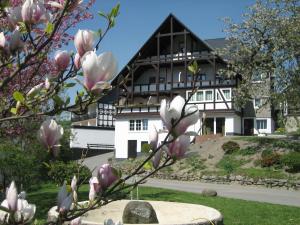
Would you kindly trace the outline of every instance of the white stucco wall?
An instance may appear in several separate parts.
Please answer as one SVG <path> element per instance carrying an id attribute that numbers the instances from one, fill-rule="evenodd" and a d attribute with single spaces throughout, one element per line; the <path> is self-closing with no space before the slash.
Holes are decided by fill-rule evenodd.
<path id="1" fill-rule="evenodd" d="M 115 132 L 114 130 L 96 129 L 92 129 L 72 128 L 71 131 L 72 137 L 71 135 L 70 147 L 73 148 L 87 148 L 87 144 L 99 144 L 114 145 Z"/>

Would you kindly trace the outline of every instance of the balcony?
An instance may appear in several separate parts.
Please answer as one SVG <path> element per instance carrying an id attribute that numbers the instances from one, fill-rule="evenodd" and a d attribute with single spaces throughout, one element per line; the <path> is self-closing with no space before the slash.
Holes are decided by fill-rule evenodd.
<path id="1" fill-rule="evenodd" d="M 196 82 L 196 87 L 202 87 L 207 88 L 219 86 L 224 87 L 228 87 L 236 85 L 236 80 L 216 80 L 216 83 L 212 80 L 200 80 Z M 192 82 L 188 81 L 185 87 L 185 82 L 173 82 L 173 84 L 170 83 L 172 82 L 164 83 L 160 83 L 158 86 L 160 92 L 167 92 L 171 90 L 172 89 L 188 89 L 192 88 Z M 156 92 L 156 84 L 135 84 L 134 87 L 134 93 Z M 128 87 L 129 91 L 131 91 L 131 87 Z"/>
<path id="2" fill-rule="evenodd" d="M 186 54 L 184 53 L 177 53 L 173 54 L 173 58 L 171 54 L 157 56 L 153 56 L 142 59 L 137 60 L 136 63 L 138 65 L 156 63 L 160 62 L 161 63 L 165 63 L 173 61 L 173 62 L 196 59 L 200 60 L 204 60 L 211 59 L 215 57 L 216 56 L 206 51 L 204 52 L 187 52 Z"/>

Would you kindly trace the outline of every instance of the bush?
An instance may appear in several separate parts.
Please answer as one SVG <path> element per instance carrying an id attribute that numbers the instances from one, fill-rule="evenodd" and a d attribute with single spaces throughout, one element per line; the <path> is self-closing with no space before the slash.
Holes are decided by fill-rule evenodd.
<path id="1" fill-rule="evenodd" d="M 298 152 L 291 152 L 282 156 L 281 157 L 281 163 L 287 167 L 290 172 L 300 172 L 300 153 Z"/>
<path id="2" fill-rule="evenodd" d="M 145 144 L 142 144 L 141 148 L 141 152 L 144 153 L 149 153 L 151 149 L 150 145 L 147 143 L 143 143 Z"/>
<path id="3" fill-rule="evenodd" d="M 270 149 L 267 149 L 263 151 L 261 155 L 261 166 L 264 167 L 270 167 L 275 165 L 279 165 L 280 163 L 280 156 L 279 154 L 274 152 Z"/>
<path id="4" fill-rule="evenodd" d="M 85 166 L 81 165 L 76 162 L 67 162 L 67 163 L 60 161 L 55 161 L 57 162 L 52 162 L 48 164 L 45 165 L 48 169 L 48 174 L 49 178 L 53 180 L 56 184 L 61 185 L 65 181 L 70 182 L 73 176 L 76 175 L 79 183 L 85 182 L 86 184 L 89 180 L 89 179 L 92 175 L 91 171 Z"/>
<path id="5" fill-rule="evenodd" d="M 239 150 L 240 148 L 239 144 L 233 141 L 229 141 L 225 143 L 222 146 L 222 148 L 226 155 L 227 154 L 232 154 L 234 152 Z"/>
<path id="6" fill-rule="evenodd" d="M 285 128 L 283 127 L 279 127 L 281 128 L 276 129 L 275 133 L 278 134 L 285 134 L 286 132 Z"/>
<path id="7" fill-rule="evenodd" d="M 241 149 L 240 152 L 241 155 L 252 155 L 256 153 L 257 152 L 257 148 L 255 147 L 251 147 L 253 146 L 249 147 L 244 148 L 246 149 Z"/>
<path id="8" fill-rule="evenodd" d="M 231 173 L 241 166 L 247 161 L 243 160 L 238 160 L 234 158 L 231 156 L 225 156 L 218 162 L 217 166 L 222 169 L 223 169 L 229 174 Z"/>
<path id="9" fill-rule="evenodd" d="M 13 179 L 16 183 L 24 188 L 29 189 L 32 184 L 36 184 L 41 178 L 40 172 L 41 170 L 41 165 L 39 161 L 33 156 L 25 151 L 21 150 L 15 145 L 11 143 L 2 143 L 0 146 L 0 174 L 2 177 L 2 185 L 1 183 L 2 188 L 8 186 Z"/>

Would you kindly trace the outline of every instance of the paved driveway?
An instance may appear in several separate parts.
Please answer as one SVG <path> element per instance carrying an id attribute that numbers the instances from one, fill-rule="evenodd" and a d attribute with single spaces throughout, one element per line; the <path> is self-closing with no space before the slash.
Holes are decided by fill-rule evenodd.
<path id="1" fill-rule="evenodd" d="M 216 184 L 208 183 L 192 182 L 180 181 L 168 180 L 148 179 L 147 183 L 143 184 L 145 186 L 157 187 L 190 192 L 199 193 L 205 188 L 208 188 L 216 190 L 219 196 L 240 199 L 254 201 L 271 203 L 278 204 L 296 206 L 300 207 L 300 191 L 296 191 L 280 189 L 275 189 L 258 187 L 254 187 L 244 186 L 232 184 L 228 185 L 224 184 Z"/>
<path id="2" fill-rule="evenodd" d="M 90 170 L 93 170 L 93 175 L 96 175 L 96 169 L 103 164 L 107 163 L 109 158 L 112 158 L 114 156 L 114 152 L 111 152 L 107 153 L 95 156 L 89 157 L 85 159 L 83 164 L 87 166 Z"/>

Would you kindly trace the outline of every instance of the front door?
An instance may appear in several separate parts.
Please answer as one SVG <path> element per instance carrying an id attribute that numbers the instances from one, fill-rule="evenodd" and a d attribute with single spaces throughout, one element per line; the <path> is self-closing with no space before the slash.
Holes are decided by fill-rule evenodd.
<path id="1" fill-rule="evenodd" d="M 216 133 L 218 134 L 222 134 L 224 137 L 225 133 L 225 118 L 216 118 Z"/>
<path id="2" fill-rule="evenodd" d="M 128 140 L 128 158 L 136 158 L 137 154 L 137 140 Z"/>
<path id="3" fill-rule="evenodd" d="M 244 135 L 253 135 L 254 133 L 254 119 L 244 119 Z"/>

